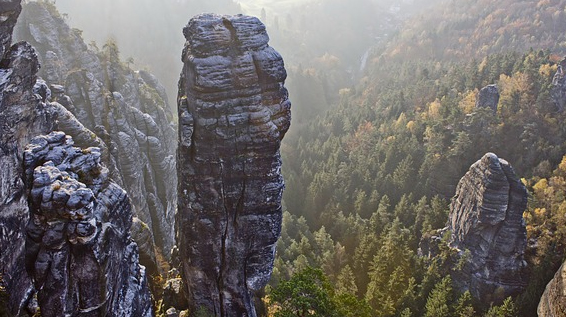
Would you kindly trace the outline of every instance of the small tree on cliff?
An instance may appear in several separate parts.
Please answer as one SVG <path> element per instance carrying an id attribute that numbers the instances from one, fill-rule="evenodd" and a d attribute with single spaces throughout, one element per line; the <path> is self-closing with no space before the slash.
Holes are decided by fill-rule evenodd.
<path id="1" fill-rule="evenodd" d="M 290 280 L 281 282 L 272 292 L 270 298 L 271 304 L 277 307 L 277 311 L 274 316 L 278 317 L 307 316 L 314 316 L 327 317 L 336 316 L 336 308 L 332 300 L 333 292 L 332 288 L 322 270 L 309 267 L 306 268 L 294 274 Z"/>

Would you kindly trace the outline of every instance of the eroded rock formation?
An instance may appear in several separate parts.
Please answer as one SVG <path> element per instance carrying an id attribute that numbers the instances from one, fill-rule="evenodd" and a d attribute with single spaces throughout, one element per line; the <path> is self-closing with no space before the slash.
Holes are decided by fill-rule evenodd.
<path id="1" fill-rule="evenodd" d="M 137 264 L 137 247 L 128 236 L 131 222 L 130 203 L 124 191 L 108 179 L 108 171 L 98 164 L 107 151 L 103 141 L 86 128 L 62 104 L 50 101 L 65 90 L 59 85 L 49 86 L 46 82 L 37 78 L 40 63 L 37 51 L 28 43 L 20 42 L 10 47 L 11 32 L 20 9 L 20 0 L 0 0 L 0 37 L 2 44 L 0 71 L 0 268 L 2 284 L 9 296 L 6 309 L 11 316 L 33 315 L 41 309 L 41 316 L 60 316 L 69 315 L 92 316 L 108 315 L 115 316 L 150 315 L 151 304 L 143 268 Z M 24 148 L 35 136 L 48 134 L 56 128 L 62 128 L 75 135 L 79 143 L 89 146 L 101 146 L 83 151 L 71 146 L 70 141 L 62 132 L 35 139 L 27 156 L 27 171 L 24 170 Z M 62 98 L 62 102 L 71 100 Z"/>
<path id="2" fill-rule="evenodd" d="M 448 227 L 451 232 L 450 246 L 457 248 L 464 257 L 465 265 L 463 270 L 454 276 L 454 283 L 462 290 L 470 290 L 473 296 L 485 303 L 502 300 L 509 295 L 516 295 L 524 289 L 529 279 L 525 274 L 526 263 L 524 259 L 524 253 L 526 245 L 526 230 L 522 215 L 527 203 L 527 191 L 507 161 L 499 158 L 494 153 L 487 153 L 480 160 L 473 164 L 457 186 L 456 193 L 451 202 Z"/>
<path id="3" fill-rule="evenodd" d="M 539 317 L 544 317 L 563 316 L 566 311 L 566 262 L 559 269 L 552 280 L 548 283 L 539 303 L 537 313 Z"/>
<path id="4" fill-rule="evenodd" d="M 65 316 L 79 313 L 83 316 L 151 316 L 151 299 L 145 274 L 145 268 L 139 265 L 137 246 L 130 237 L 130 229 L 132 222 L 131 204 L 125 191 L 109 179 L 109 170 L 102 165 L 100 149 L 94 147 L 83 149 L 74 146 L 73 139 L 61 132 L 53 132 L 48 135 L 34 138 L 26 148 L 24 156 L 26 183 L 29 193 L 31 219 L 27 226 L 26 265 L 33 279 L 42 316 Z"/>
<path id="5" fill-rule="evenodd" d="M 25 5 L 15 35 L 30 42 L 37 50 L 43 66 L 40 74 L 45 81 L 45 87 L 51 91 L 51 99 L 58 102 L 70 112 L 82 126 L 95 133 L 90 140 L 100 140 L 104 144 L 94 144 L 102 149 L 103 160 L 110 170 L 112 178 L 127 191 L 131 199 L 134 213 L 150 231 L 136 231 L 134 237 L 139 243 L 145 259 L 155 259 L 154 245 L 167 259 L 174 242 L 174 214 L 177 203 L 175 161 L 176 138 L 175 127 L 165 91 L 154 76 L 144 71 L 132 71 L 129 64 L 121 62 L 117 44 L 110 41 L 99 49 L 94 44 L 89 47 L 84 42 L 79 31 L 69 27 L 53 5 L 45 2 L 30 2 Z M 81 141 L 88 135 L 79 136 L 65 125 L 59 129 L 72 136 L 77 144 L 83 147 L 94 146 Z M 156 263 L 143 261 L 150 268 L 156 267 Z"/>
<path id="6" fill-rule="evenodd" d="M 281 175 L 280 142 L 290 125 L 290 103 L 287 92 L 283 85 L 286 75 L 282 58 L 268 43 L 268 37 L 263 24 L 256 18 L 241 15 L 227 16 L 206 14 L 194 17 L 183 30 L 186 42 L 182 57 L 184 65 L 179 84 L 178 108 L 179 114 L 179 142 L 177 167 L 179 182 L 179 204 L 177 218 L 177 236 L 183 277 L 188 286 L 187 292 L 192 311 L 203 310 L 217 316 L 255 316 L 253 293 L 266 285 L 271 273 L 276 243 L 280 233 L 281 219 L 281 200 L 284 183 Z"/>
<path id="7" fill-rule="evenodd" d="M 496 114 L 500 96 L 499 91 L 497 85 L 489 85 L 484 87 L 479 91 L 476 102 L 475 104 L 476 108 L 487 108 L 491 109 Z"/>
<path id="8" fill-rule="evenodd" d="M 555 74 L 553 78 L 552 87 L 550 92 L 552 101 L 553 101 L 558 111 L 560 112 L 564 111 L 566 104 L 566 79 L 564 69 L 566 66 L 566 56 L 560 63 L 557 68 L 557 72 Z"/>
<path id="9" fill-rule="evenodd" d="M 43 103 L 34 94 L 32 90 L 35 83 L 39 64 L 36 52 L 28 43 L 21 42 L 11 46 L 11 33 L 21 8 L 20 0 L 2 1 L 0 3 L 0 36 L 2 53 L 0 67 L 0 251 L 0 271 L 4 285 L 10 296 L 8 309 L 14 316 L 26 311 L 28 295 L 32 288 L 31 280 L 26 271 L 24 260 L 25 248 L 25 228 L 29 220 L 28 204 L 23 181 L 22 155 L 24 147 L 34 135 L 51 130 L 51 121 Z"/>

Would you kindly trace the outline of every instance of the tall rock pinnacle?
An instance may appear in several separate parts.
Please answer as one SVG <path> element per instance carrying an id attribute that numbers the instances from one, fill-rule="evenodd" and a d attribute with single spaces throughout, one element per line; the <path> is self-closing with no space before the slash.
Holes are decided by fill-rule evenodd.
<path id="1" fill-rule="evenodd" d="M 230 16 L 205 14 L 194 17 L 183 30 L 186 40 L 182 56 L 184 65 L 179 84 L 178 106 L 179 116 L 179 140 L 177 170 L 179 182 L 179 198 L 176 231 L 183 276 L 187 284 L 188 298 L 193 311 L 202 310 L 217 316 L 256 316 L 253 300 L 253 292 L 265 286 L 271 276 L 276 242 L 280 233 L 282 212 L 281 201 L 284 184 L 281 173 L 280 142 L 290 125 L 290 102 L 284 84 L 286 73 L 281 56 L 269 46 L 265 26 L 256 18 L 242 15 Z"/>
<path id="2" fill-rule="evenodd" d="M 515 295 L 524 289 L 526 283 L 524 253 L 526 245 L 526 230 L 522 215 L 527 203 L 527 191 L 509 164 L 492 153 L 487 153 L 480 160 L 473 164 L 458 184 L 456 194 L 451 202 L 448 228 L 451 232 L 450 245 L 468 255 L 463 258 L 465 265 L 461 272 L 455 274 L 454 282 L 461 289 L 468 289 L 474 297 L 486 302 L 503 300 L 506 296 Z"/>

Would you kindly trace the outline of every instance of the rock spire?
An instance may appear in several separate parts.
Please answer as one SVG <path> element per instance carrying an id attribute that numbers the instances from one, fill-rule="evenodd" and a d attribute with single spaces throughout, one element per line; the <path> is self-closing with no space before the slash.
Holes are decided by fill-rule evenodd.
<path id="1" fill-rule="evenodd" d="M 290 124 L 290 102 L 284 84 L 286 72 L 281 56 L 269 46 L 265 26 L 256 18 L 242 15 L 230 16 L 203 14 L 192 18 L 183 31 L 186 41 L 182 56 L 184 65 L 179 84 L 178 106 L 179 116 L 179 141 L 177 166 L 179 201 L 176 222 L 178 243 L 183 277 L 187 284 L 187 292 L 192 311 L 200 310 L 216 316 L 256 316 L 253 301 L 254 292 L 265 286 L 271 276 L 276 242 L 280 233 L 282 216 L 281 201 L 284 184 L 281 172 L 280 143 Z"/>
<path id="2" fill-rule="evenodd" d="M 527 191 L 509 163 L 492 153 L 487 153 L 478 161 L 474 163 L 460 181 L 457 187 L 456 193 L 451 202 L 448 227 L 451 233 L 450 245 L 466 255 L 464 270 L 455 274 L 454 282 L 461 290 L 469 290 L 474 297 L 484 302 L 499 301 L 510 295 L 515 295 L 522 291 L 528 282 L 528 278 L 525 274 L 526 262 L 524 258 L 526 243 L 526 234 L 525 223 L 522 215 L 527 203 Z"/>

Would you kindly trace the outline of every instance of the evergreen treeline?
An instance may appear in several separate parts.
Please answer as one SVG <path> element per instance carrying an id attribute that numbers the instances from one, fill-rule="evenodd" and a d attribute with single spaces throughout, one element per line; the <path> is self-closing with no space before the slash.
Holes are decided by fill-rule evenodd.
<path id="1" fill-rule="evenodd" d="M 496 54 L 463 63 L 446 63 L 419 61 L 392 62 L 376 61 L 356 88 L 341 91 L 341 99 L 337 108 L 317 117 L 299 133 L 286 140 L 282 149 L 286 179 L 284 229 L 279 244 L 272 285 L 274 294 L 279 294 L 281 286 L 317 267 L 331 286 L 328 292 L 331 300 L 339 294 L 354 294 L 352 305 L 368 305 L 372 316 L 533 316 L 544 287 L 564 258 L 564 189 L 565 163 L 560 164 L 566 149 L 566 130 L 563 126 L 566 114 L 559 112 L 550 97 L 553 76 L 557 68 L 557 58 L 546 51 L 531 51 L 525 54 Z M 518 301 L 508 300 L 491 307 L 474 303 L 468 293 L 461 294 L 453 289 L 448 273 L 459 269 L 449 248 L 442 244 L 440 255 L 431 259 L 418 256 L 420 237 L 434 235 L 447 221 L 449 199 L 454 193 L 456 184 L 471 165 L 487 152 L 493 152 L 509 161 L 534 195 L 525 214 L 528 226 L 529 242 L 528 258 L 532 282 Z M 498 85 L 501 96 L 497 112 L 474 106 L 479 89 L 493 83 Z M 274 306 L 279 307 L 281 300 L 278 296 Z"/>

